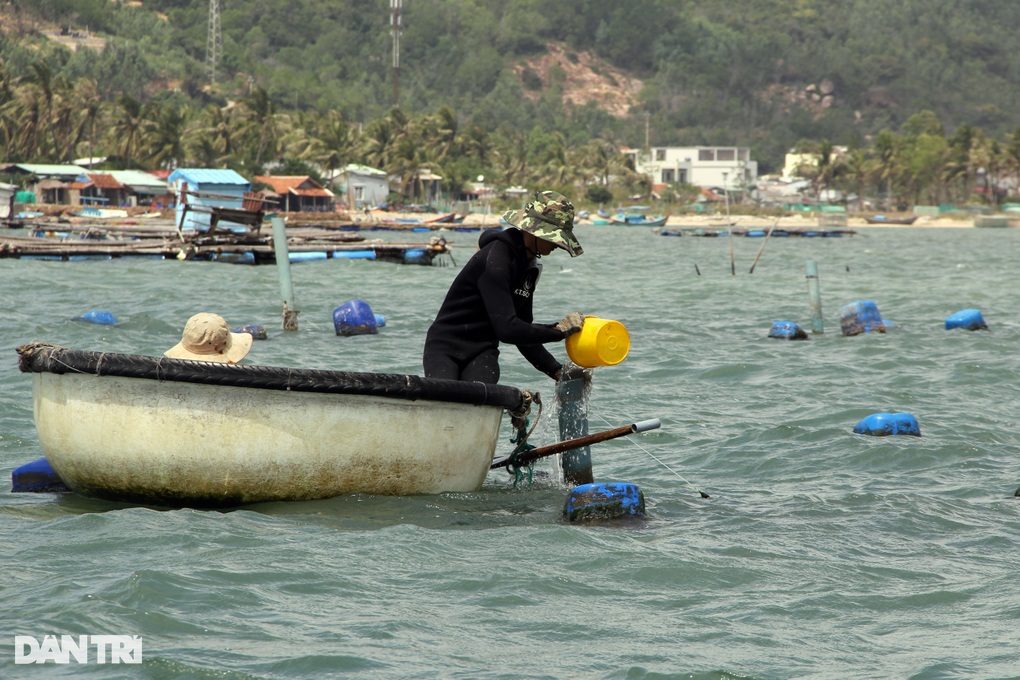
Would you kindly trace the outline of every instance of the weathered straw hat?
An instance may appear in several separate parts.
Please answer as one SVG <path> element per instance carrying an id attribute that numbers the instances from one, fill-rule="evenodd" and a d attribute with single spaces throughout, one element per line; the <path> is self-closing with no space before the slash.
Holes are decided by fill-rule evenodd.
<path id="1" fill-rule="evenodd" d="M 248 333 L 233 333 L 227 323 L 221 316 L 211 313 L 200 313 L 191 317 L 186 324 L 181 341 L 163 354 L 169 358 L 228 363 L 237 363 L 246 356 L 253 342 L 253 336 Z"/>

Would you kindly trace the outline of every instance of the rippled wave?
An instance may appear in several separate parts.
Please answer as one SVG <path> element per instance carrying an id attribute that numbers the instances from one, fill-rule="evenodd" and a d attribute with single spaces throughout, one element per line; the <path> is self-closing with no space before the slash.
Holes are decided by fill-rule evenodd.
<path id="1" fill-rule="evenodd" d="M 573 309 L 623 321 L 632 335 L 631 353 L 621 365 L 597 369 L 588 407 L 591 431 L 659 417 L 661 429 L 592 446 L 594 477 L 638 483 L 649 507 L 645 519 L 577 525 L 563 520 L 564 487 L 555 459 L 540 462 L 533 485 L 515 489 L 504 471 L 492 472 L 479 493 L 402 498 L 349 496 L 313 502 L 264 504 L 226 512 L 151 509 L 67 495 L 0 494 L 5 589 L 0 611 L 9 635 L 118 634 L 144 637 L 143 677 L 247 678 L 388 677 L 515 678 L 930 678 L 1019 677 L 1020 590 L 1015 583 L 1020 541 L 1020 452 L 1017 301 L 1020 230 L 874 228 L 840 239 L 770 238 L 752 275 L 747 271 L 763 240 L 737 238 L 732 276 L 727 238 L 661 238 L 647 228 L 581 227 L 582 258 L 547 257 L 536 304 L 539 318 L 551 323 Z M 272 365 L 419 373 L 423 336 L 456 270 L 335 260 L 292 267 L 301 330 L 282 332 L 276 268 L 203 263 L 126 261 L 63 263 L 0 260 L 0 296 L 7 311 L 0 338 L 9 355 L 0 365 L 0 466 L 4 474 L 40 456 L 33 426 L 30 379 L 17 372 L 14 346 L 40 340 L 78 348 L 157 354 L 177 342 L 184 321 L 196 311 L 217 311 L 234 324 L 263 323 L 271 338 L 252 347 L 251 360 Z M 811 328 L 804 261 L 818 262 L 826 333 L 800 343 L 767 339 L 772 321 L 789 320 Z M 504 382 L 543 392 L 548 409 L 534 435 L 540 444 L 558 438 L 552 384 L 509 349 L 503 355 Z M 352 297 L 367 300 L 388 322 L 377 337 L 341 338 L 332 332 L 331 309 Z M 893 326 L 886 334 L 841 337 L 836 310 L 859 299 L 873 299 Z M 913 413 L 923 436 L 874 438 L 851 432 L 860 418 L 883 411 Z M 944 317 L 965 308 L 981 308 L 990 331 L 945 331 Z M 2 677 L 36 677 L 40 669 L 14 665 L 9 636 L 0 659 Z M 89 309 L 110 309 L 122 322 L 109 328 L 71 320 Z M 455 260 L 466 261 L 476 236 L 457 233 Z M 93 666 L 93 677 L 124 678 L 123 668 Z"/>

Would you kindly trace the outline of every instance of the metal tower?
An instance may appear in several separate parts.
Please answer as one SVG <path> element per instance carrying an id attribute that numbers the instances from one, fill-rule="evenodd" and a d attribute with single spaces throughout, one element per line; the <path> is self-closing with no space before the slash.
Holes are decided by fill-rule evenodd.
<path id="1" fill-rule="evenodd" d="M 219 0 L 209 0 L 209 9 L 207 43 L 206 59 L 209 75 L 210 82 L 215 84 L 216 78 L 217 62 L 222 53 L 223 48 L 220 24 L 220 4 Z"/>
<path id="2" fill-rule="evenodd" d="M 390 20 L 393 49 L 392 61 L 393 65 L 393 105 L 396 106 L 398 102 L 399 62 L 399 52 L 400 36 L 402 32 L 402 20 L 401 16 L 402 8 L 402 0 L 390 0 L 391 16 Z"/>

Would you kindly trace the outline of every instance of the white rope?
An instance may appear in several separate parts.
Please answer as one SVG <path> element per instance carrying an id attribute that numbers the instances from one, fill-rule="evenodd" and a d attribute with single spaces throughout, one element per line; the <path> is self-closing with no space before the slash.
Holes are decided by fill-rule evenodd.
<path id="1" fill-rule="evenodd" d="M 710 496 L 696 487 L 688 480 L 642 445 L 634 438 L 627 438 L 629 441 L 640 449 L 650 457 L 676 476 L 704 498 L 709 498 Z M 612 423 L 600 415 L 597 417 L 608 425 L 612 426 Z"/>

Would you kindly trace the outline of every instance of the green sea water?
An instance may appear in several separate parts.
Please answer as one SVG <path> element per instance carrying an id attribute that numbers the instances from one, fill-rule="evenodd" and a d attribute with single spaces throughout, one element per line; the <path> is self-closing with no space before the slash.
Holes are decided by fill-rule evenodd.
<path id="1" fill-rule="evenodd" d="M 491 472 L 480 492 L 400 498 L 355 495 L 313 502 L 263 504 L 226 512 L 138 507 L 64 494 L 14 494 L 0 487 L 0 677 L 191 678 L 1020 678 L 1020 445 L 1020 229 L 871 228 L 840 238 L 771 238 L 751 275 L 748 271 L 763 239 L 735 238 L 732 275 L 727 237 L 666 237 L 640 227 L 579 227 L 583 257 L 548 256 L 536 298 L 537 320 L 553 323 L 572 310 L 622 321 L 631 332 L 631 353 L 622 364 L 596 369 L 589 404 L 591 431 L 659 417 L 661 429 L 592 446 L 595 480 L 634 482 L 644 493 L 649 514 L 641 521 L 575 524 L 561 516 L 567 491 L 554 458 L 539 464 L 533 485 L 515 489 L 504 472 Z M 156 354 L 176 343 L 186 318 L 198 311 L 220 312 L 231 324 L 263 323 L 270 339 L 253 344 L 250 362 L 309 368 L 419 373 L 423 337 L 452 278 L 472 251 L 478 234 L 451 232 L 455 255 L 442 268 L 333 260 L 292 266 L 301 330 L 280 331 L 280 294 L 276 268 L 193 262 L 131 261 L 58 262 L 1 260 L 0 474 L 41 456 L 32 420 L 30 379 L 17 370 L 15 346 L 38 340 L 80 349 Z M 14 665 L 14 635 L 139 635 L 143 641 L 142 665 Z M 817 261 L 825 332 L 801 343 L 766 338 L 772 322 L 784 319 L 811 328 L 805 261 Z M 348 299 L 365 299 L 387 322 L 378 335 L 344 338 L 333 333 L 331 310 Z M 887 333 L 841 337 L 836 313 L 841 304 L 871 298 L 892 326 Z M 856 422 L 877 411 L 916 415 L 922 437 L 871 437 L 851 433 Z M 553 396 L 553 384 L 510 349 L 503 353 L 503 382 Z M 990 331 L 945 331 L 944 318 L 967 307 L 981 310 Z M 550 405 L 533 436 L 539 445 L 557 440 L 555 409 Z M 101 326 L 72 320 L 93 308 L 113 311 L 119 325 Z M 507 424 L 497 455 L 513 448 Z"/>

